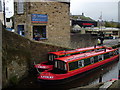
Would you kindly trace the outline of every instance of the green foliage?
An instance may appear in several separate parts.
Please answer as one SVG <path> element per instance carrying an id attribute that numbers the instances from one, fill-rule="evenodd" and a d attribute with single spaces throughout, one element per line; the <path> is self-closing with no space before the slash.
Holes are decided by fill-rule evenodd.
<path id="1" fill-rule="evenodd" d="M 94 20 L 89 17 L 81 16 L 81 19 L 84 20 L 88 20 L 92 21 Z"/>
<path id="2" fill-rule="evenodd" d="M 117 28 L 120 28 L 120 23 L 118 23 L 117 26 Z"/>
<path id="3" fill-rule="evenodd" d="M 111 22 L 105 21 L 105 27 L 112 27 L 117 28 L 118 27 L 118 23 L 116 22 Z"/>
<path id="4" fill-rule="evenodd" d="M 81 15 L 75 16 L 73 14 L 72 18 L 74 19 L 78 19 L 91 21 L 96 21 L 90 18 L 91 17 L 86 17 Z"/>

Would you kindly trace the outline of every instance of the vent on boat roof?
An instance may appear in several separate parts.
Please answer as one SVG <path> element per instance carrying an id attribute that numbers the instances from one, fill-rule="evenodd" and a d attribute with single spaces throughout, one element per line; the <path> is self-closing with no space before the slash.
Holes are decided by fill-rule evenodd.
<path id="1" fill-rule="evenodd" d="M 106 49 L 97 49 L 94 51 L 98 52 L 102 51 L 106 51 Z"/>

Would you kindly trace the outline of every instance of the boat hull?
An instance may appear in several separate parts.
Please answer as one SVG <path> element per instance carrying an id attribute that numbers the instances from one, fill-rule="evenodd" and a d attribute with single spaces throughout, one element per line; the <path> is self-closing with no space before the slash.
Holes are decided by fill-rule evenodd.
<path id="1" fill-rule="evenodd" d="M 93 65 L 91 65 L 87 66 L 82 69 L 76 70 L 77 71 L 70 73 L 72 72 L 68 72 L 67 74 L 63 74 L 59 75 L 59 77 L 52 80 L 46 79 L 40 79 L 39 77 L 38 81 L 42 83 L 46 83 L 53 84 L 54 83 L 55 84 L 59 83 L 63 83 L 71 81 L 75 79 L 75 77 L 79 75 L 80 76 L 84 75 L 89 72 L 97 68 L 99 68 L 109 63 L 116 61 L 120 60 L 119 59 L 119 57 L 118 59 L 119 55 L 115 55 L 117 56 L 114 56 L 108 59 L 98 62 Z M 62 76 L 64 75 L 64 77 Z"/>

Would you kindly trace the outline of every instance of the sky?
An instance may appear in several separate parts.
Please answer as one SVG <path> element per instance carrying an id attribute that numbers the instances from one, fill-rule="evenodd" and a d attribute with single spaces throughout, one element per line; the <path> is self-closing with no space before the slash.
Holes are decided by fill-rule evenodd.
<path id="1" fill-rule="evenodd" d="M 71 0 L 71 2 L 70 11 L 72 15 L 81 15 L 83 12 L 86 17 L 90 17 L 95 20 L 99 20 L 99 18 L 102 12 L 102 20 L 110 21 L 114 20 L 112 21 L 118 21 L 118 3 L 120 0 Z"/>
<path id="2" fill-rule="evenodd" d="M 69 3 L 71 3 L 70 7 L 70 11 L 72 15 L 81 15 L 83 12 L 86 17 L 90 17 L 95 20 L 99 20 L 99 18 L 102 12 L 102 19 L 108 21 L 113 21 L 111 20 L 116 21 L 118 21 L 118 1 L 120 1 L 120 0 L 70 0 L 71 2 Z M 12 4 L 13 0 L 5 0 L 6 2 L 6 15 L 8 18 L 12 16 L 13 16 L 14 12 L 13 3 Z M 0 0 L 2 1 L 4 0 Z"/>
<path id="3" fill-rule="evenodd" d="M 13 1 L 15 0 L 5 0 L 5 6 L 6 18 L 9 18 L 13 16 L 14 14 L 14 8 Z M 3 0 L 0 0 L 2 3 L 2 7 L 3 5 Z M 3 7 L 2 8 L 3 10 Z"/>

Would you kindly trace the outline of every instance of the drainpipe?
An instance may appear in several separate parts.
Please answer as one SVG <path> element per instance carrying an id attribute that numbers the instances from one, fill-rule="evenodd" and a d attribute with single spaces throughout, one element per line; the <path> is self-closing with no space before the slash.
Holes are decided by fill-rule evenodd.
<path id="1" fill-rule="evenodd" d="M 3 10 L 4 22 L 4 28 L 6 28 L 6 16 L 5 5 L 5 0 L 3 2 Z"/>
<path id="2" fill-rule="evenodd" d="M 120 47 L 119 49 L 119 57 L 118 68 L 118 79 L 120 79 Z"/>

